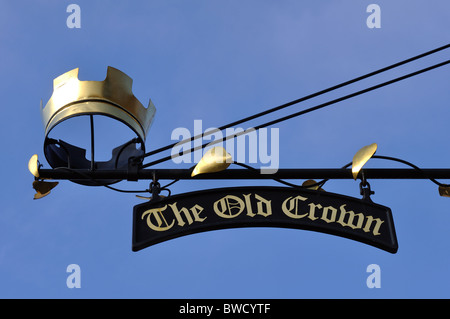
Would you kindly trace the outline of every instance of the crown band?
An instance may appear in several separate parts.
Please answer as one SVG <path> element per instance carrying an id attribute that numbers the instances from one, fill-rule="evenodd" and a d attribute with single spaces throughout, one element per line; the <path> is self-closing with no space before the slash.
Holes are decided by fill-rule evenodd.
<path id="1" fill-rule="evenodd" d="M 155 115 L 156 109 L 150 99 L 147 109 L 142 105 L 132 93 L 132 79 L 122 72 L 112 67 L 108 67 L 107 75 L 104 81 L 79 81 L 78 76 L 79 68 L 67 72 L 54 80 L 54 90 L 52 96 L 45 107 L 41 110 L 42 118 L 45 130 L 45 137 L 58 124 L 67 119 L 75 116 L 95 114 L 109 116 L 126 124 L 145 142 L 147 133 Z"/>

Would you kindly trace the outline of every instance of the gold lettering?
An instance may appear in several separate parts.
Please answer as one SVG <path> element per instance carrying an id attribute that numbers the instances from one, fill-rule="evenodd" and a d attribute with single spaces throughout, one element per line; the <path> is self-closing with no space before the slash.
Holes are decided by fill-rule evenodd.
<path id="1" fill-rule="evenodd" d="M 357 229 L 361 228 L 364 221 L 364 215 L 361 213 L 356 214 L 352 211 L 346 211 L 345 208 L 346 204 L 344 204 L 340 206 L 340 213 L 339 220 L 336 222 L 338 223 L 345 227 L 345 226 L 349 226 L 353 229 Z M 355 216 L 359 218 L 356 225 L 353 224 L 353 219 L 354 221 Z M 344 220 L 348 215 L 348 219 L 346 223 Z"/>
<path id="2" fill-rule="evenodd" d="M 192 218 L 189 213 L 189 212 L 186 208 L 182 207 L 181 210 L 178 210 L 177 206 L 176 208 L 177 203 L 169 204 L 169 205 L 171 208 L 178 222 L 179 227 L 183 227 L 185 224 L 181 216 L 181 214 L 182 212 L 185 216 L 189 224 L 192 224 L 193 222 Z"/>
<path id="3" fill-rule="evenodd" d="M 252 209 L 251 202 L 251 198 L 250 200 L 251 194 L 243 194 L 245 201 L 245 205 L 247 209 L 247 215 L 251 217 L 253 217 L 257 214 L 254 214 Z"/>
<path id="4" fill-rule="evenodd" d="M 320 204 L 308 202 L 308 198 L 299 195 L 286 198 L 281 205 L 281 209 L 286 216 L 293 219 L 301 219 L 306 217 L 313 222 L 320 219 L 327 223 L 337 223 L 344 227 L 349 227 L 352 229 L 361 229 L 367 233 L 371 233 L 375 236 L 381 235 L 380 228 L 384 221 L 378 218 L 349 210 L 347 212 L 347 204 L 344 204 L 339 207 L 339 214 L 337 208 L 330 206 L 324 207 Z M 195 222 L 203 222 L 208 216 L 201 217 L 204 207 L 197 204 L 188 209 L 187 207 L 177 207 L 177 202 L 158 208 L 148 209 L 142 213 L 141 219 L 146 221 L 147 226 L 154 231 L 166 231 L 172 228 L 177 220 L 178 226 L 183 227 L 187 224 L 190 225 Z M 246 209 L 246 216 L 253 217 L 257 215 L 267 217 L 272 215 L 272 200 L 269 200 L 257 194 L 248 193 L 237 196 L 231 195 L 226 195 L 213 203 L 213 210 L 219 217 L 228 219 L 237 217 Z M 169 223 L 165 217 L 167 207 L 170 207 L 174 215 Z M 309 206 L 309 211 L 305 206 Z"/>
<path id="5" fill-rule="evenodd" d="M 162 213 L 167 207 L 167 205 L 163 206 L 165 207 L 160 208 L 156 208 L 144 211 L 142 215 L 141 214 L 141 219 L 144 219 L 145 216 L 148 215 L 146 221 L 149 228 L 155 231 L 165 231 L 169 229 L 173 226 L 174 222 L 174 219 L 170 225 L 167 222 Z M 157 224 L 157 225 L 154 224 L 151 219 L 152 215 L 153 216 Z M 162 227 L 163 221 L 166 226 Z"/>
<path id="6" fill-rule="evenodd" d="M 271 201 L 272 200 L 268 200 L 262 197 L 257 194 L 255 194 L 255 198 L 258 200 L 257 205 L 257 214 L 266 217 L 272 214 Z M 263 204 L 266 209 L 264 212 L 263 206 Z"/>
<path id="7" fill-rule="evenodd" d="M 180 211 L 177 207 L 177 202 L 172 203 L 174 204 L 169 204 L 177 220 L 180 227 L 183 227 L 185 224 L 181 215 L 181 213 L 183 213 L 189 225 L 190 225 L 195 221 L 199 222 L 203 222 L 206 218 L 207 217 L 201 218 L 199 216 L 199 215 L 203 210 L 202 206 L 196 205 L 194 206 L 190 209 L 195 218 L 193 219 L 187 208 L 183 207 L 182 207 Z"/>
<path id="8" fill-rule="evenodd" d="M 215 213 L 219 216 L 223 218 L 233 218 L 237 216 L 243 211 L 245 207 L 245 203 L 239 197 L 231 195 L 228 195 L 214 202 L 213 207 Z M 231 210 L 237 210 L 237 212 L 233 214 Z"/>
<path id="9" fill-rule="evenodd" d="M 373 221 L 377 221 L 373 230 L 373 235 L 375 236 L 380 235 L 379 231 L 380 225 L 385 222 L 378 218 L 374 219 L 373 216 L 366 216 L 366 223 L 364 228 L 363 229 L 364 232 L 369 232 Z"/>
<path id="10" fill-rule="evenodd" d="M 307 205 L 310 206 L 310 210 L 308 218 L 309 218 L 309 219 L 314 221 L 315 220 L 319 218 L 314 216 L 315 212 L 315 208 L 317 207 L 318 209 L 322 209 L 322 206 L 319 204 L 310 203 L 310 204 Z"/>
<path id="11" fill-rule="evenodd" d="M 323 209 L 323 210 L 321 219 L 328 223 L 333 222 L 335 222 L 336 217 L 337 209 L 331 206 L 328 206 Z M 328 211 L 331 211 L 331 217 L 329 220 L 328 217 Z"/>
<path id="12" fill-rule="evenodd" d="M 282 210 L 286 216 L 287 216 L 294 219 L 299 219 L 304 217 L 308 215 L 308 213 L 307 213 L 300 215 L 297 214 L 299 209 L 299 205 L 298 200 L 303 201 L 307 200 L 307 198 L 300 196 L 292 197 L 292 196 L 288 198 L 282 203 Z M 288 208 L 287 204 L 289 204 Z M 292 212 L 294 209 L 294 213 Z"/>
<path id="13" fill-rule="evenodd" d="M 199 214 L 205 209 L 199 205 L 197 204 L 190 208 L 191 211 L 194 216 L 194 221 L 201 222 L 203 222 L 207 217 L 200 218 Z"/>

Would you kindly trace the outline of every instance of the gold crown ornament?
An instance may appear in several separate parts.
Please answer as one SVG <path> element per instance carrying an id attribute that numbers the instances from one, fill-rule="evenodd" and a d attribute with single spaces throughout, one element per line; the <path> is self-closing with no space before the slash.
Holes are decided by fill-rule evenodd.
<path id="1" fill-rule="evenodd" d="M 53 168 L 64 167 L 71 169 L 116 169 L 128 167 L 128 160 L 132 157 L 138 157 L 145 153 L 145 142 L 148 130 L 153 120 L 156 109 L 150 99 L 147 109 L 137 99 L 132 92 L 132 79 L 124 73 L 119 70 L 109 66 L 105 80 L 101 81 L 79 81 L 78 76 L 78 68 L 68 71 L 53 80 L 53 94 L 44 108 L 40 108 L 45 131 L 44 152 L 47 161 Z M 53 128 L 62 122 L 74 117 L 100 115 L 109 117 L 124 123 L 138 136 L 126 143 L 117 147 L 112 150 L 112 158 L 106 162 L 98 162 L 86 159 L 86 150 L 63 141 L 49 138 L 49 134 Z M 99 185 L 110 184 L 117 181 L 72 181 L 86 185 Z M 140 144 L 140 148 L 136 148 L 136 144 Z"/>

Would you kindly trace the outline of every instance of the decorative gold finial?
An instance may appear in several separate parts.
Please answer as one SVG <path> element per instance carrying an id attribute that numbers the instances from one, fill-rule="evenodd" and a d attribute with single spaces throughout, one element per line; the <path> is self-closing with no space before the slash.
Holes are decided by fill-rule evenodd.
<path id="1" fill-rule="evenodd" d="M 222 171 L 228 168 L 232 162 L 232 158 L 230 154 L 222 147 L 213 147 L 207 151 L 199 162 L 195 167 L 192 173 L 191 172 L 191 177 L 200 174 L 207 173 L 211 173 L 215 172 Z"/>
<path id="2" fill-rule="evenodd" d="M 33 182 L 33 187 L 36 191 L 36 194 L 34 195 L 34 199 L 39 199 L 48 195 L 49 193 L 50 195 L 51 190 L 58 185 L 58 182 L 47 182 L 38 180 Z"/>
<path id="3" fill-rule="evenodd" d="M 30 159 L 28 163 L 28 168 L 31 174 L 37 178 L 39 178 L 38 163 L 38 155 L 36 154 L 34 154 Z"/>
<path id="4" fill-rule="evenodd" d="M 352 174 L 355 181 L 358 175 L 358 174 L 362 168 L 366 163 L 375 153 L 377 149 L 377 144 L 373 143 L 362 148 L 354 155 L 352 165 Z"/>
<path id="5" fill-rule="evenodd" d="M 450 197 L 450 187 L 448 186 L 440 185 L 438 189 L 439 189 L 439 192 L 440 196 L 445 197 Z"/>

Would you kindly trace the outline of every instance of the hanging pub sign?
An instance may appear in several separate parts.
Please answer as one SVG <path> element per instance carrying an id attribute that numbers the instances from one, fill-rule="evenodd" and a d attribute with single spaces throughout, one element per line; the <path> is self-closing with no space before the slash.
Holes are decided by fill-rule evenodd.
<path id="1" fill-rule="evenodd" d="M 243 227 L 278 227 L 309 230 L 320 232 L 347 238 L 373 246 L 392 253 L 397 253 L 398 246 L 392 214 L 390 208 L 376 204 L 370 201 L 322 191 L 307 190 L 282 187 L 236 187 L 213 189 L 186 193 L 147 202 L 134 206 L 133 219 L 132 251 L 137 251 L 160 242 L 191 234 L 214 230 Z"/>

